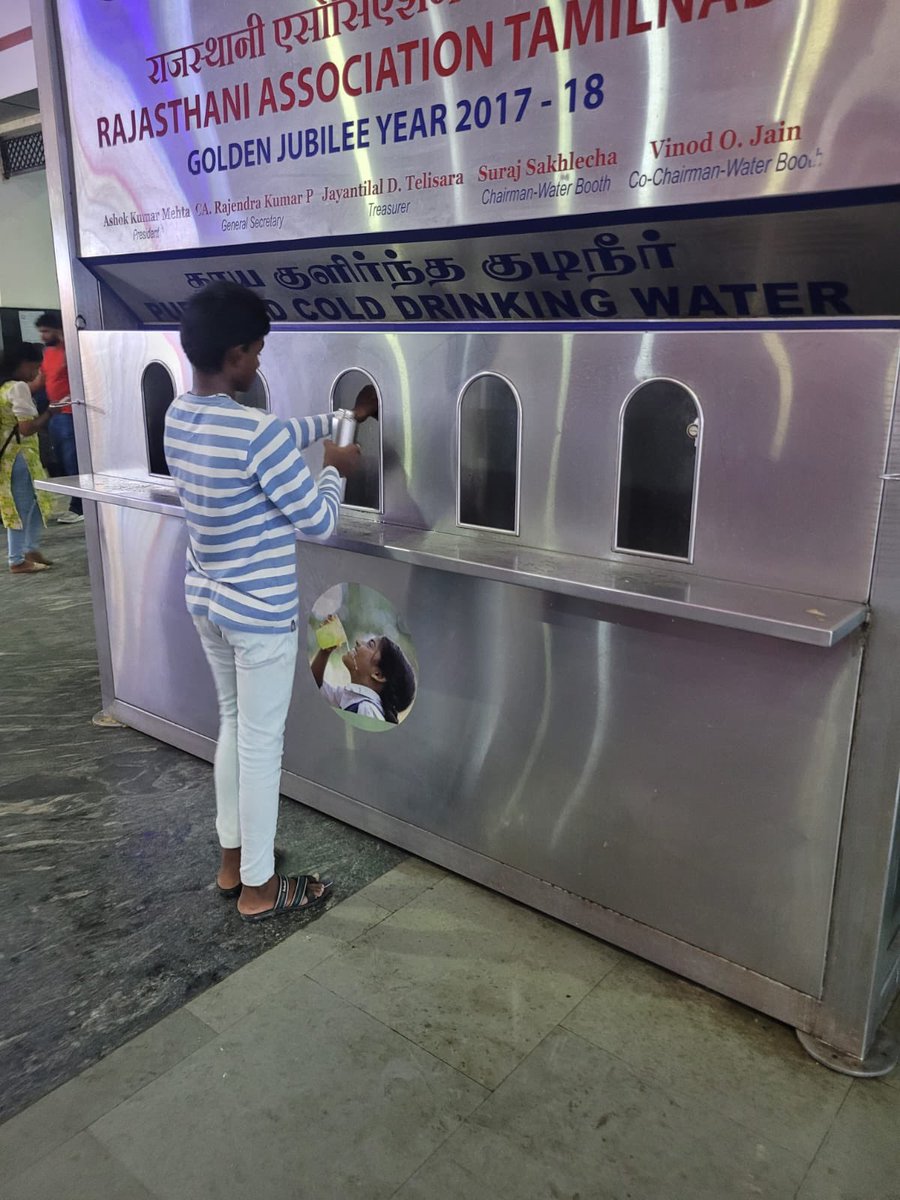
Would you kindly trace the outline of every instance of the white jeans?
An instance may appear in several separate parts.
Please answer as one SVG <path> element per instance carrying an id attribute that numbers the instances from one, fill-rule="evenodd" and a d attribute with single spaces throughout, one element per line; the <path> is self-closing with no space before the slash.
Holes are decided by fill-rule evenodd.
<path id="1" fill-rule="evenodd" d="M 274 843 L 277 821 L 284 728 L 293 687 L 298 641 L 297 631 L 286 634 L 257 634 L 219 627 L 202 616 L 193 618 L 215 681 L 219 707 L 220 725 L 214 765 L 218 836 L 222 848 L 241 848 L 241 882 L 249 886 L 262 886 L 274 873 Z"/>

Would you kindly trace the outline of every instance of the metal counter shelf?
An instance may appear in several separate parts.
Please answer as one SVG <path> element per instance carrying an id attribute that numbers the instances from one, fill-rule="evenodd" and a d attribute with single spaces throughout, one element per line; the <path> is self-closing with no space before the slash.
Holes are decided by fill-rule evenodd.
<path id="1" fill-rule="evenodd" d="M 82 474 L 77 476 L 65 476 L 35 482 L 35 486 L 40 490 L 123 506 L 173 515 L 183 515 L 182 506 L 174 488 L 150 483 L 146 481 L 102 474 Z"/>
<path id="2" fill-rule="evenodd" d="M 638 562 L 634 564 L 591 559 L 525 547 L 492 535 L 465 536 L 391 526 L 366 515 L 343 513 L 338 530 L 328 544 L 341 549 L 406 563 L 575 597 L 639 612 L 693 621 L 825 648 L 833 646 L 867 622 L 868 609 L 866 605 L 667 571 Z M 140 480 L 101 475 L 81 475 L 38 482 L 43 490 L 169 515 L 184 516 L 175 490 Z"/>

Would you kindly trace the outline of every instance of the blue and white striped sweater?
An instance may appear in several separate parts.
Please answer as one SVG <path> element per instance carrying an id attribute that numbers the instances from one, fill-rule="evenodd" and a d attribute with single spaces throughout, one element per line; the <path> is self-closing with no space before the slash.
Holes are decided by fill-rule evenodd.
<path id="1" fill-rule="evenodd" d="M 204 616 L 219 626 L 258 632 L 287 633 L 298 616 L 295 531 L 320 540 L 330 536 L 337 522 L 341 492 L 340 477 L 334 467 L 325 468 L 315 481 L 300 452 L 314 440 L 331 435 L 331 415 L 285 420 L 250 409 L 223 395 L 199 398 L 186 393 L 174 401 L 166 415 L 164 447 L 166 458 L 186 515 L 189 535 L 185 587 L 187 606 L 192 614 Z"/>

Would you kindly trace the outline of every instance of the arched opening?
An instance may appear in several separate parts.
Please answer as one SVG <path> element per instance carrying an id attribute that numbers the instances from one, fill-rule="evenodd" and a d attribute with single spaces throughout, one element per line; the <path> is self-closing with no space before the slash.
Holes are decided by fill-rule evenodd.
<path id="1" fill-rule="evenodd" d="M 458 475 L 457 520 L 459 525 L 514 533 L 518 533 L 520 458 L 521 454 L 521 408 L 518 396 L 509 381 L 494 373 L 484 373 L 467 382 L 461 394 L 458 407 Z"/>
<path id="2" fill-rule="evenodd" d="M 692 557 L 697 477 L 702 423 L 699 405 L 693 393 L 681 383 L 667 379 L 653 379 L 634 390 L 623 407 L 620 424 L 619 466 L 616 549 L 626 551 L 689 561 Z"/>
<path id="3" fill-rule="evenodd" d="M 341 409 L 353 411 L 362 390 L 367 389 L 373 390 L 378 412 L 358 426 L 356 433 L 356 441 L 361 450 L 360 465 L 347 480 L 344 501 L 345 507 L 381 513 L 383 504 L 383 451 L 381 417 L 381 395 L 374 378 L 367 372 L 359 368 L 350 368 L 339 375 L 332 386 L 331 401 L 332 412 Z"/>
<path id="4" fill-rule="evenodd" d="M 149 473 L 156 475 L 167 476 L 171 475 L 164 453 L 164 430 L 166 414 L 175 397 L 175 383 L 169 370 L 161 363 L 154 361 L 147 365 L 142 374 L 141 381 L 141 388 L 148 458 Z"/>

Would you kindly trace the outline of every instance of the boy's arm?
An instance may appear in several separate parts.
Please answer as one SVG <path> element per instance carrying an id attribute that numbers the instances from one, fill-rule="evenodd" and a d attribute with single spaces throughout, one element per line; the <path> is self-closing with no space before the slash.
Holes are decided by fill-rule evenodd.
<path id="1" fill-rule="evenodd" d="M 314 441 L 332 436 L 334 413 L 326 413 L 314 416 L 301 418 L 290 418 L 286 423 L 291 430 L 299 450 L 303 450 Z M 366 385 L 360 391 L 356 399 L 353 411 L 356 421 L 360 424 L 370 417 L 378 418 L 378 402 L 376 390 L 373 385 Z"/>
<path id="2" fill-rule="evenodd" d="M 325 466 L 316 481 L 313 477 L 295 443 L 294 436 L 285 423 L 272 416 L 262 419 L 248 450 L 247 469 L 256 478 L 265 494 L 293 524 L 296 529 L 307 537 L 324 540 L 332 534 L 337 523 L 341 494 L 340 474 L 334 466 Z"/>
<path id="3" fill-rule="evenodd" d="M 289 418 L 285 423 L 291 434 L 298 450 L 302 451 L 315 441 L 332 436 L 333 414 L 326 413 L 308 417 L 296 418 Z"/>

